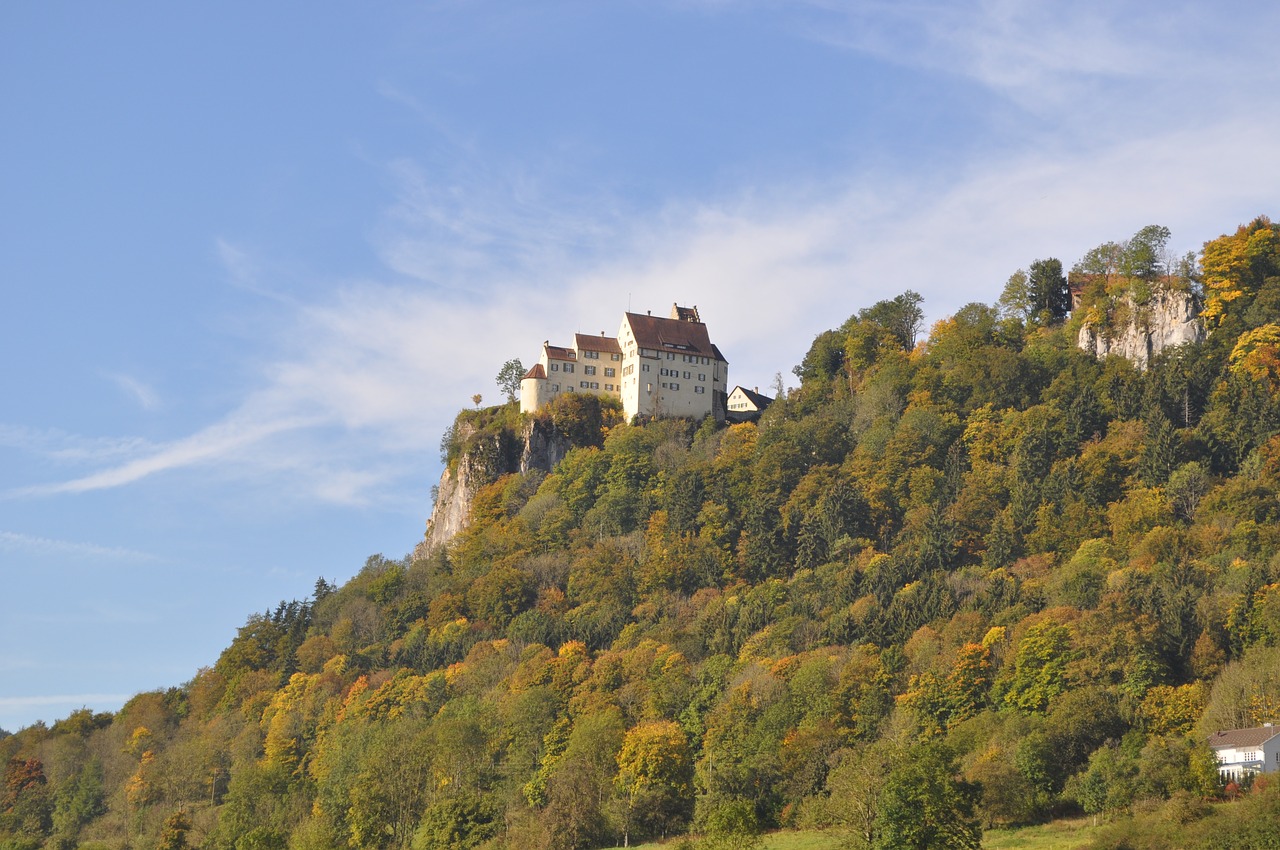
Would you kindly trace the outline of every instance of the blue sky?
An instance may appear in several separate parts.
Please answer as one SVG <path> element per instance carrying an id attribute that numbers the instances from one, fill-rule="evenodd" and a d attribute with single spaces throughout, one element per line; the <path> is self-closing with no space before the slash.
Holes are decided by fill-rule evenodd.
<path id="1" fill-rule="evenodd" d="M 731 383 L 765 386 L 800 360 L 813 336 L 876 300 L 915 288 L 934 320 L 973 300 L 993 302 L 1011 272 L 1047 255 L 1071 263 L 1091 247 L 1157 222 L 1173 229 L 1172 248 L 1185 252 L 1259 214 L 1280 215 L 1280 72 L 1274 58 L 1280 9 L 1246 3 L 706 1 L 458 2 L 351 4 L 3 3 L 0 11 L 0 520 L 0 728 L 54 720 L 83 705 L 108 711 L 136 691 L 180 684 L 214 660 L 249 614 L 308 594 L 318 576 L 345 581 L 375 552 L 398 558 L 421 538 L 437 474 L 439 434 L 474 392 L 497 401 L 493 376 L 508 357 L 532 361 L 542 340 L 617 328 L 621 311 L 695 303 L 731 364 Z"/>

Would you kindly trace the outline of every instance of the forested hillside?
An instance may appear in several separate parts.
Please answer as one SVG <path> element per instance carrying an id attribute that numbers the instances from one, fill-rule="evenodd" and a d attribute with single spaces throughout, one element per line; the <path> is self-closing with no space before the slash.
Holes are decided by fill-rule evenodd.
<path id="1" fill-rule="evenodd" d="M 474 495 L 469 526 L 447 545 L 417 559 L 373 558 L 341 588 L 320 579 L 311 596 L 251 617 L 219 659 L 179 688 L 137 696 L 115 715 L 81 712 L 1 739 L 0 848 L 591 848 L 689 834 L 712 846 L 750 846 L 752 833 L 782 826 L 827 827 L 856 847 L 976 847 L 983 826 L 1028 824 L 1076 812 L 1118 821 L 1111 846 L 1142 846 L 1119 819 L 1135 812 L 1152 847 L 1176 831 L 1182 846 L 1275 847 L 1277 788 L 1252 791 L 1226 815 L 1207 803 L 1243 791 L 1220 787 L 1207 733 L 1280 720 L 1280 228 L 1262 217 L 1177 263 L 1163 256 L 1161 227 L 1100 247 L 1076 264 L 1094 283 L 1072 316 L 1061 262 L 1040 259 L 1012 277 L 994 307 L 974 302 L 923 333 L 918 295 L 858 306 L 840 327 L 819 334 L 795 373 L 801 385 L 778 399 L 755 424 L 673 421 L 626 424 L 583 397 L 547 413 L 576 445 L 553 471 L 503 476 Z M 1144 372 L 1117 355 L 1101 361 L 1075 347 L 1082 322 L 1129 321 L 1161 286 L 1201 300 L 1208 337 L 1158 355 Z M 503 434 L 520 426 L 511 405 L 467 414 L 467 434 Z M 449 463 L 475 447 L 446 440 Z"/>

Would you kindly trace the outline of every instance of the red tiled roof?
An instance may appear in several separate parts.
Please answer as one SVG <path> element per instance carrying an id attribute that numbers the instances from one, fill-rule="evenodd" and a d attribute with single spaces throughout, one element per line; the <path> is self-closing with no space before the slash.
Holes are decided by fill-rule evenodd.
<path id="1" fill-rule="evenodd" d="M 662 351 L 677 351 L 705 356 L 724 361 L 723 357 L 710 341 L 705 323 L 677 320 L 627 312 L 625 316 L 639 347 Z"/>
<path id="2" fill-rule="evenodd" d="M 621 350 L 618 340 L 612 337 L 575 334 L 575 345 L 578 350 L 596 351 L 605 353 L 620 354 Z"/>
<path id="3" fill-rule="evenodd" d="M 574 349 L 546 344 L 545 349 L 549 358 L 559 360 L 567 360 L 571 361 L 576 360 L 576 353 Z"/>
<path id="4" fill-rule="evenodd" d="M 1218 748 L 1231 747 L 1235 748 L 1259 746 L 1268 740 L 1280 733 L 1280 727 L 1265 726 L 1255 728 L 1220 731 L 1215 733 L 1209 737 L 1209 743 L 1212 748 Z"/>
<path id="5" fill-rule="evenodd" d="M 542 379 L 546 378 L 546 373 L 541 363 L 538 363 L 528 370 L 528 372 L 523 376 L 525 379 L 532 378 Z"/>

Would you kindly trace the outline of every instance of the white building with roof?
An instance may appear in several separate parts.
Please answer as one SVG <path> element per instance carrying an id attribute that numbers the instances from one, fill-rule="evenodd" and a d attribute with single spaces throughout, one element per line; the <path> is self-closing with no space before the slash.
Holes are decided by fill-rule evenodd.
<path id="1" fill-rule="evenodd" d="M 736 386 L 727 396 L 727 418 L 733 422 L 753 421 L 773 402 L 773 398 L 761 394 L 758 387 L 749 390 L 741 386 Z"/>
<path id="2" fill-rule="evenodd" d="M 1280 770 L 1280 729 L 1269 723 L 1261 727 L 1216 732 L 1208 738 L 1208 742 L 1219 762 L 1219 772 L 1225 781 L 1239 781 L 1245 777 L 1259 773 L 1271 773 Z"/>
<path id="3" fill-rule="evenodd" d="M 587 392 L 620 398 L 626 417 L 686 417 L 699 419 L 709 415 L 724 420 L 728 363 L 712 341 L 696 307 L 674 305 L 668 318 L 625 312 L 616 338 L 576 334 L 573 348 L 553 346 L 546 342 L 538 363 L 527 372 L 521 384 L 521 412 L 533 412 L 566 392 Z"/>

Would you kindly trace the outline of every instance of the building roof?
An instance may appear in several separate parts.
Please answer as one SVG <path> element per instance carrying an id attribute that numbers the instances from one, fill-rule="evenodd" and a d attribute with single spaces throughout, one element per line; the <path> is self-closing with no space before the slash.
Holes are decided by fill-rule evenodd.
<path id="1" fill-rule="evenodd" d="M 533 378 L 542 379 L 546 379 L 546 373 L 541 363 L 538 363 L 528 370 L 528 372 L 522 377 L 525 379 Z"/>
<path id="2" fill-rule="evenodd" d="M 681 321 L 700 322 L 700 317 L 696 305 L 692 307 L 680 307 L 677 303 L 673 303 L 670 318 Z"/>
<path id="3" fill-rule="evenodd" d="M 1235 748 L 1260 746 L 1280 733 L 1280 727 L 1267 725 L 1262 727 L 1222 731 L 1218 731 L 1209 737 L 1209 745 L 1214 749 L 1230 747 Z"/>
<path id="4" fill-rule="evenodd" d="M 624 313 L 638 346 L 649 349 L 681 352 L 709 357 L 724 362 L 724 358 L 710 341 L 705 324 L 695 321 L 655 317 L 650 314 Z"/>
<path id="5" fill-rule="evenodd" d="M 621 354 L 621 348 L 617 338 L 602 335 L 596 336 L 581 334 L 575 334 L 575 345 L 578 350 L 593 351 L 614 354 Z"/>
<path id="6" fill-rule="evenodd" d="M 576 360 L 576 351 L 573 349 L 544 343 L 544 348 L 549 359 L 564 360 Z"/>
<path id="7" fill-rule="evenodd" d="M 740 391 L 757 409 L 762 410 L 772 403 L 773 399 L 762 394 L 757 391 L 749 390 L 739 385 L 728 395 L 732 395 Z"/>

